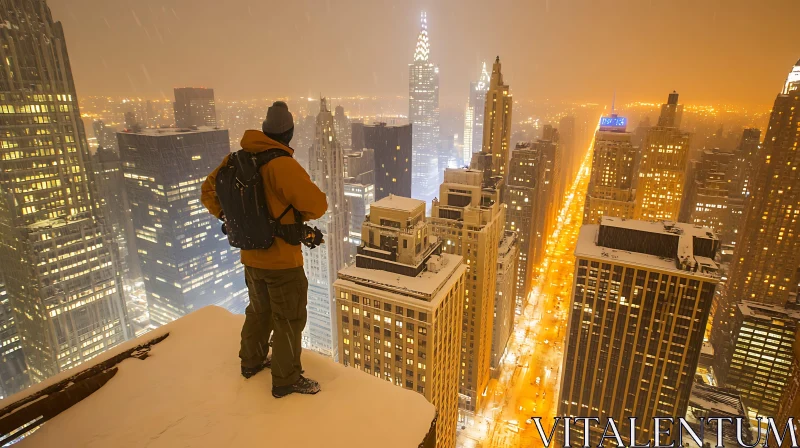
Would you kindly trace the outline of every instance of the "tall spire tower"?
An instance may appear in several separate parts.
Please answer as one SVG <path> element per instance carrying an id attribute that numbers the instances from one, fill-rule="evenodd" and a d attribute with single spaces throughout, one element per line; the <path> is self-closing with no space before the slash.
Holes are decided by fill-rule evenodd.
<path id="1" fill-rule="evenodd" d="M 413 61 L 409 66 L 409 121 L 412 125 L 412 197 L 429 202 L 436 194 L 439 182 L 443 175 L 438 169 L 439 121 L 439 68 L 429 60 L 430 54 L 430 45 L 427 24 L 427 16 L 424 11 L 421 16 L 421 27 L 416 46 Z"/>
<path id="2" fill-rule="evenodd" d="M 331 319 L 335 315 L 333 289 L 333 283 L 336 279 L 337 271 L 345 266 L 347 255 L 346 240 L 349 230 L 349 217 L 344 194 L 344 162 L 343 151 L 336 134 L 334 117 L 331 112 L 326 98 L 322 97 L 320 101 L 320 110 L 316 120 L 315 140 L 309 151 L 309 174 L 313 182 L 327 195 L 328 211 L 320 218 L 309 223 L 323 230 L 325 243 L 313 250 L 303 247 L 304 267 L 309 284 L 308 295 L 308 323 L 303 335 L 303 343 L 305 347 L 338 360 L 338 344 L 334 343 L 337 336 L 336 322 Z"/>
<path id="3" fill-rule="evenodd" d="M 497 183 L 492 178 L 505 179 L 509 159 L 512 111 L 512 99 L 508 85 L 504 84 L 499 55 L 494 62 L 484 106 L 484 122 L 481 153 L 479 158 L 473 161 L 473 168 L 483 170 L 485 183 Z"/>
<path id="4" fill-rule="evenodd" d="M 490 82 L 490 77 L 485 61 L 482 65 L 481 75 L 478 81 L 470 83 L 470 90 L 465 115 L 465 127 L 463 139 L 463 161 L 465 166 L 469 166 L 471 161 L 472 155 L 481 151 L 483 135 L 484 112 L 486 97 Z"/>
<path id="5" fill-rule="evenodd" d="M 421 12 L 421 29 L 418 38 L 414 58 L 415 62 L 419 61 L 426 62 L 429 60 L 430 50 L 430 46 L 427 28 L 427 16 L 425 12 Z"/>

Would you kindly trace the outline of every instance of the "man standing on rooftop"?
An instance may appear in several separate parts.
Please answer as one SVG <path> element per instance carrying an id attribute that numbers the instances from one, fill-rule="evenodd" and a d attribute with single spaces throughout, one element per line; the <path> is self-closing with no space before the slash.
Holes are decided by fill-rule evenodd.
<path id="1" fill-rule="evenodd" d="M 319 392 L 319 383 L 302 376 L 301 353 L 301 336 L 307 320 L 306 310 L 308 283 L 303 267 L 303 259 L 300 243 L 279 232 L 266 249 L 241 249 L 241 260 L 244 265 L 250 300 L 243 329 L 240 353 L 242 375 L 247 379 L 267 367 L 271 367 L 273 384 L 271 393 L 277 398 L 293 393 L 312 394 Z M 230 225 L 249 226 L 259 212 L 266 212 L 280 223 L 276 227 L 291 226 L 303 221 L 320 218 L 327 209 L 326 196 L 311 180 L 309 175 L 293 157 L 294 150 L 288 145 L 292 138 L 294 129 L 293 118 L 286 103 L 277 101 L 269 109 L 261 130 L 246 130 L 240 144 L 250 160 L 257 161 L 259 155 L 268 157 L 263 164 L 256 162 L 262 181 L 266 204 L 257 204 L 254 210 L 245 209 L 242 216 L 226 218 L 217 191 L 217 176 L 235 154 L 227 156 L 219 167 L 210 174 L 202 187 L 202 202 L 210 212 Z M 269 337 L 273 331 L 273 355 L 268 359 Z M 269 158 L 266 152 L 278 150 L 279 155 Z M 263 228 L 265 235 L 270 231 Z M 295 213 L 287 213 L 292 208 Z"/>

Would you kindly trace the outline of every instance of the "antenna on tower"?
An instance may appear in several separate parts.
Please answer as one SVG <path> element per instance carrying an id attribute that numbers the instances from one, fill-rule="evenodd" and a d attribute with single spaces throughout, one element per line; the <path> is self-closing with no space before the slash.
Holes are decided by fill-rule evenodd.
<path id="1" fill-rule="evenodd" d="M 611 114 L 613 115 L 615 111 L 616 89 L 615 88 L 613 95 L 611 109 Z"/>

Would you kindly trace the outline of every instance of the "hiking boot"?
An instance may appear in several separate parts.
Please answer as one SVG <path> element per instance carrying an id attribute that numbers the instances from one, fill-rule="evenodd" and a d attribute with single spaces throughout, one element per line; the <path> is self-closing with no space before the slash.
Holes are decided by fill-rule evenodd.
<path id="1" fill-rule="evenodd" d="M 242 366 L 241 371 L 242 376 L 247 379 L 257 374 L 266 368 L 271 368 L 271 356 L 268 356 L 266 360 L 259 366 L 250 368 Z"/>
<path id="2" fill-rule="evenodd" d="M 272 386 L 272 395 L 276 398 L 281 398 L 292 393 L 307 394 L 313 395 L 320 391 L 319 383 L 313 380 L 306 378 L 301 375 L 299 379 L 294 384 L 286 386 Z"/>
<path id="3" fill-rule="evenodd" d="M 255 375 L 261 371 L 265 368 L 271 368 L 271 355 L 269 355 L 263 364 L 259 366 L 254 368 L 250 368 L 242 367 L 241 370 L 242 374 L 245 378 L 249 378 Z M 300 370 L 300 374 L 304 374 L 304 369 Z"/>

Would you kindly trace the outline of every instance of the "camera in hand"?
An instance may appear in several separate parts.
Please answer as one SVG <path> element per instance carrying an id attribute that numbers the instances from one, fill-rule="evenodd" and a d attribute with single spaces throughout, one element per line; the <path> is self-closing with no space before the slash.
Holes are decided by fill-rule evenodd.
<path id="1" fill-rule="evenodd" d="M 313 249 L 320 245 L 324 242 L 323 235 L 320 229 L 316 227 L 312 228 L 306 224 L 303 224 L 303 236 L 301 237 L 301 241 L 303 244 L 311 249 Z"/>

